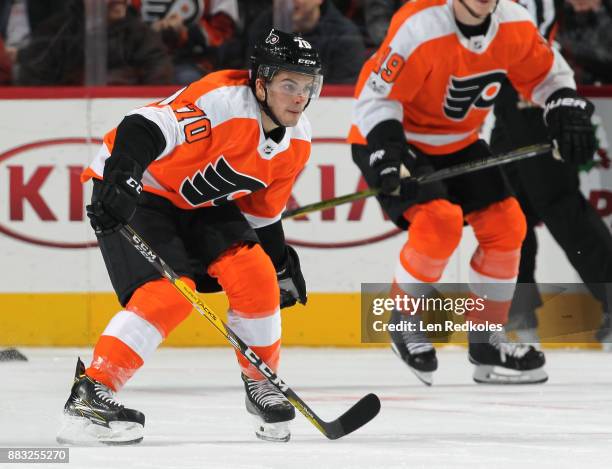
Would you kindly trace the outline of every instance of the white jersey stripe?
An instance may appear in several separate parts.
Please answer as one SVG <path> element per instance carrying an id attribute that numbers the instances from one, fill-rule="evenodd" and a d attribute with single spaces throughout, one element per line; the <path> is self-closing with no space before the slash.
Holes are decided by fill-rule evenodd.
<path id="1" fill-rule="evenodd" d="M 557 90 L 561 88 L 567 88 L 576 89 L 576 85 L 573 72 L 565 60 L 558 51 L 553 48 L 554 60 L 553 64 L 548 74 L 544 80 L 535 87 L 532 93 L 532 101 L 541 106 L 544 106 L 549 96 Z"/>
<path id="2" fill-rule="evenodd" d="M 250 225 L 253 229 L 261 228 L 272 224 L 280 220 L 282 213 L 280 213 L 274 217 L 262 217 L 253 215 L 243 212 L 243 214 Z"/>
<path id="3" fill-rule="evenodd" d="M 463 140 L 476 132 L 471 132 L 473 131 L 457 134 L 424 134 L 405 131 L 406 138 L 410 141 L 414 141 L 434 146 L 440 146 L 449 144 L 457 142 Z"/>

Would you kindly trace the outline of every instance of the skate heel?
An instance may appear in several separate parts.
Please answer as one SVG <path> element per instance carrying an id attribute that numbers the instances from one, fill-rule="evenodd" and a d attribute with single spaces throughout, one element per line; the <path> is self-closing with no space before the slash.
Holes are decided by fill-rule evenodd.
<path id="1" fill-rule="evenodd" d="M 548 381 L 548 374 L 541 368 L 531 370 L 523 371 L 511 369 L 499 366 L 489 365 L 481 365 L 472 361 L 476 366 L 473 375 L 473 379 L 476 383 L 483 384 L 539 384 Z"/>
<path id="2" fill-rule="evenodd" d="M 289 425 L 289 421 L 279 422 L 266 422 L 258 415 L 252 414 L 253 427 L 257 438 L 265 441 L 276 442 L 289 442 L 291 435 Z"/>
<path id="3" fill-rule="evenodd" d="M 61 445 L 80 446 L 111 445 L 128 445 L 140 443 L 143 439 L 144 435 L 144 426 L 136 422 L 127 422 L 115 421 L 109 422 L 108 427 L 94 423 L 89 419 L 65 414 L 62 418 L 62 422 L 61 427 L 56 437 L 56 441 Z"/>

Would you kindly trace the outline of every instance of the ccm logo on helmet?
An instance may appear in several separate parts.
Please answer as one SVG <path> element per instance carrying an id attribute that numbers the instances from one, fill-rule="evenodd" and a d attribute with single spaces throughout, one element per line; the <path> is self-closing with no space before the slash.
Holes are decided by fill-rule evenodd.
<path id="1" fill-rule="evenodd" d="M 472 107 L 483 109 L 491 107 L 495 98 L 499 92 L 502 81 L 506 76 L 506 71 L 494 71 L 481 74 L 458 78 L 451 75 L 444 102 L 443 110 L 446 116 L 453 120 L 462 120 L 465 118 Z"/>

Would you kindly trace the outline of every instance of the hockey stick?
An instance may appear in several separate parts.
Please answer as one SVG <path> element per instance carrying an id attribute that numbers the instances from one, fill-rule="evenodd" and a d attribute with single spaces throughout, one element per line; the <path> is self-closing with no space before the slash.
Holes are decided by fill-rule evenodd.
<path id="1" fill-rule="evenodd" d="M 525 147 L 514 151 L 449 167 L 427 174 L 417 177 L 416 180 L 419 184 L 426 184 L 477 171 L 502 165 L 554 151 L 553 147 L 549 144 L 539 144 Z M 376 188 L 370 188 L 365 190 L 325 200 L 293 209 L 287 210 L 282 214 L 282 219 L 292 218 L 309 213 L 326 209 L 354 201 L 374 196 L 379 194 L 380 190 Z"/>
<path id="2" fill-rule="evenodd" d="M 228 342 L 255 366 L 289 401 L 300 412 L 322 433 L 329 439 L 334 440 L 342 437 L 356 430 L 370 421 L 377 415 L 380 409 L 380 400 L 376 395 L 371 393 L 365 396 L 338 418 L 330 422 L 326 422 L 319 418 L 301 398 L 251 349 L 209 308 L 189 286 L 182 282 L 175 272 L 154 252 L 130 226 L 126 225 L 119 231 L 142 256 L 185 297 L 201 315 L 208 319 L 215 328 L 224 335 Z"/>

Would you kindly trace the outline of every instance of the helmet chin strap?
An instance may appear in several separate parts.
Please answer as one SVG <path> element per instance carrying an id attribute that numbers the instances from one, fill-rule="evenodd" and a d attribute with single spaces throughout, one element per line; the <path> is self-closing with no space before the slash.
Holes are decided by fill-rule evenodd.
<path id="1" fill-rule="evenodd" d="M 267 100 L 267 88 L 268 87 L 264 86 L 264 92 L 265 96 L 263 101 L 259 101 L 259 98 L 258 100 L 262 110 L 273 122 L 275 124 L 280 127 L 285 127 L 278 119 L 274 113 L 269 106 Z"/>

